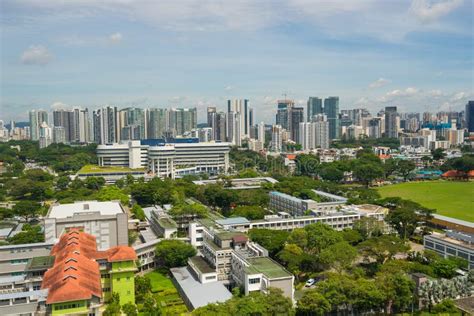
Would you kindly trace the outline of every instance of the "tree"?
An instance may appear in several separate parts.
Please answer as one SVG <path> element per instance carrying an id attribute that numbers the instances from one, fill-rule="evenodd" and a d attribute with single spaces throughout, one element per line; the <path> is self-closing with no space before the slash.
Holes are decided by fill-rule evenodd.
<path id="1" fill-rule="evenodd" d="M 307 247 L 306 251 L 312 254 L 320 253 L 321 251 L 329 246 L 339 242 L 343 240 L 341 234 L 332 228 L 328 225 L 319 222 L 317 223 L 305 226 L 304 230 L 306 231 L 307 235 Z"/>
<path id="2" fill-rule="evenodd" d="M 346 228 L 342 231 L 341 232 L 343 239 L 351 245 L 355 245 L 363 241 L 363 238 L 359 231 L 352 229 Z"/>
<path id="3" fill-rule="evenodd" d="M 104 312 L 103 313 L 104 316 L 114 316 L 121 315 L 120 297 L 118 293 L 114 292 L 113 292 L 111 297 Z"/>
<path id="4" fill-rule="evenodd" d="M 248 219 L 251 220 L 263 219 L 266 213 L 263 207 L 257 206 L 249 206 L 245 205 L 243 206 L 238 206 L 232 210 L 231 216 L 234 217 L 240 216 Z"/>
<path id="5" fill-rule="evenodd" d="M 188 258 L 196 255 L 196 249 L 191 245 L 179 240 L 163 240 L 158 243 L 156 247 L 155 254 L 156 258 L 165 266 L 169 268 L 181 266 L 186 266 Z"/>
<path id="6" fill-rule="evenodd" d="M 190 204 L 186 203 L 183 203 L 176 205 L 171 209 L 170 214 L 174 217 L 180 217 L 193 216 L 201 218 L 207 217 L 208 211 L 207 207 L 202 204 L 198 203 L 194 203 Z"/>
<path id="7" fill-rule="evenodd" d="M 458 268 L 458 266 L 455 261 L 451 260 L 448 258 L 444 258 L 437 260 L 432 264 L 433 270 L 437 277 L 445 278 L 449 278 L 449 279 L 453 277 L 457 274 L 456 271 Z"/>
<path id="8" fill-rule="evenodd" d="M 128 302 L 122 306 L 122 311 L 128 316 L 137 316 L 138 314 L 137 308 L 136 305 L 130 302 Z"/>
<path id="9" fill-rule="evenodd" d="M 161 314 L 161 309 L 156 305 L 156 301 L 154 297 L 149 293 L 145 295 L 144 300 L 142 311 L 145 315 L 150 316 L 160 316 Z"/>
<path id="10" fill-rule="evenodd" d="M 383 177 L 384 173 L 384 171 L 380 165 L 376 163 L 372 162 L 362 162 L 364 161 L 357 163 L 353 171 L 354 176 L 368 187 L 372 182 L 373 180 L 378 179 Z"/>
<path id="11" fill-rule="evenodd" d="M 84 182 L 86 187 L 93 190 L 98 190 L 103 186 L 105 185 L 105 179 L 102 177 L 87 177 L 85 181 Z"/>
<path id="12" fill-rule="evenodd" d="M 446 155 L 443 148 L 438 148 L 431 151 L 433 159 L 437 161 L 443 159 Z"/>
<path id="13" fill-rule="evenodd" d="M 337 169 L 334 165 L 330 164 L 322 164 L 320 168 L 319 175 L 322 179 L 329 181 L 336 182 L 340 182 L 343 178 L 344 180 L 344 174 L 341 170 Z"/>
<path id="14" fill-rule="evenodd" d="M 406 181 L 411 172 L 416 168 L 416 167 L 415 163 L 411 160 L 399 160 L 397 163 L 397 171 L 404 179 Z"/>
<path id="15" fill-rule="evenodd" d="M 151 282 L 149 278 L 138 275 L 135 278 L 135 294 L 137 302 L 141 302 L 144 301 L 145 296 L 150 292 L 151 288 Z"/>
<path id="16" fill-rule="evenodd" d="M 140 221 L 144 221 L 145 219 L 145 214 L 143 210 L 138 204 L 134 204 L 132 208 L 131 207 L 131 212 L 134 214 L 135 218 L 139 219 Z"/>
<path id="17" fill-rule="evenodd" d="M 301 298 L 297 303 L 297 314 L 300 315 L 312 315 L 310 316 L 324 315 L 331 310 L 331 306 L 324 296 L 315 290 L 304 291 L 304 294 Z"/>
<path id="18" fill-rule="evenodd" d="M 26 222 L 30 219 L 35 217 L 38 216 L 41 210 L 41 203 L 25 200 L 23 200 L 16 203 L 13 208 L 13 214 L 17 216 L 23 217 Z"/>
<path id="19" fill-rule="evenodd" d="M 61 176 L 57 179 L 56 184 L 56 186 L 58 190 L 65 190 L 67 189 L 70 182 L 70 178 L 67 176 Z"/>
<path id="20" fill-rule="evenodd" d="M 458 314 L 459 312 L 458 308 L 456 306 L 453 301 L 454 300 L 449 299 L 445 299 L 433 307 L 432 312 L 438 314 Z"/>
<path id="21" fill-rule="evenodd" d="M 282 250 L 287 239 L 289 235 L 289 232 L 281 230 L 259 229 L 253 229 L 249 230 L 249 236 L 251 240 L 259 244 L 268 250 L 271 256 L 275 256 L 278 252 Z"/>
<path id="22" fill-rule="evenodd" d="M 391 210 L 385 219 L 387 223 L 388 223 L 397 230 L 399 236 L 405 240 L 413 235 L 417 226 L 418 220 L 418 216 L 413 209 L 403 208 L 396 208 L 398 209 Z"/>
<path id="23" fill-rule="evenodd" d="M 344 270 L 349 268 L 357 257 L 357 251 L 354 247 L 350 245 L 345 241 L 342 241 L 335 244 L 329 246 L 322 251 L 320 255 L 321 261 L 327 265 L 333 268 L 340 273 Z"/>
<path id="24" fill-rule="evenodd" d="M 111 185 L 112 186 L 106 186 L 102 187 L 96 195 L 97 200 L 102 201 L 109 201 L 118 200 L 124 205 L 128 205 L 129 201 L 129 196 L 122 191 L 122 190 L 115 186 Z"/>
<path id="25" fill-rule="evenodd" d="M 394 309 L 397 311 L 402 311 L 406 309 L 412 302 L 414 298 L 413 296 L 413 292 L 415 284 L 405 273 L 399 272 L 395 273 L 385 272 L 379 272 L 376 277 L 375 281 L 378 286 L 383 294 L 385 303 L 385 312 L 388 314 L 392 314 Z"/>
<path id="26" fill-rule="evenodd" d="M 375 260 L 379 264 L 383 264 L 389 259 L 393 258 L 396 253 L 406 252 L 409 248 L 405 244 L 403 240 L 395 236 L 387 235 L 383 235 L 379 237 L 374 237 L 363 242 L 358 245 L 358 247 L 361 252 L 367 259 L 371 259 Z"/>
<path id="27" fill-rule="evenodd" d="M 44 235 L 39 225 L 36 225 L 32 226 L 28 224 L 24 224 L 21 232 L 18 233 L 13 236 L 8 238 L 7 241 L 11 244 L 24 244 L 33 243 L 44 242 Z"/>

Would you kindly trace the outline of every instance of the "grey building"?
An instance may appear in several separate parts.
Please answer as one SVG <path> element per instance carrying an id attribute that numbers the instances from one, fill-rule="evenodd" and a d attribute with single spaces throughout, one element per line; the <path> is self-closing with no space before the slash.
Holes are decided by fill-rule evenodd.
<path id="1" fill-rule="evenodd" d="M 162 138 L 167 128 L 167 116 L 168 114 L 166 109 L 150 108 L 152 109 L 148 109 L 146 118 L 147 124 L 147 139 L 155 139 Z"/>
<path id="2" fill-rule="evenodd" d="M 307 121 L 311 121 L 314 115 L 321 114 L 323 114 L 323 102 L 321 98 L 315 97 L 309 97 L 308 101 L 307 102 Z"/>
<path id="3" fill-rule="evenodd" d="M 128 245 L 128 216 L 126 211 L 119 201 L 97 202 L 99 201 L 82 201 L 69 204 L 55 204 L 51 206 L 44 220 L 45 237 L 45 241 L 51 243 L 55 242 L 67 228 L 74 227 L 83 227 L 84 231 L 96 237 L 98 249 L 103 250 L 120 245 Z"/>
<path id="4" fill-rule="evenodd" d="M 390 106 L 385 108 L 385 137 L 393 138 L 397 138 L 398 136 L 397 114 L 397 107 L 393 106 Z"/>
<path id="5" fill-rule="evenodd" d="M 292 141 L 298 142 L 300 139 L 299 134 L 300 136 L 300 130 L 299 125 L 304 122 L 304 108 L 302 107 L 292 107 L 289 112 L 289 127 L 290 137 Z"/>
<path id="6" fill-rule="evenodd" d="M 447 230 L 445 234 L 434 232 L 430 235 L 424 235 L 424 247 L 427 249 L 432 250 L 436 252 L 445 258 L 451 256 L 458 257 L 467 260 L 469 264 L 469 269 L 474 269 L 474 235 L 466 233 L 456 232 L 458 231 Z"/>
<path id="7" fill-rule="evenodd" d="M 339 97 L 333 96 L 334 97 L 329 97 L 324 100 L 324 114 L 326 114 L 329 125 L 329 139 L 331 140 L 340 138 L 340 130 L 339 107 Z"/>
<path id="8" fill-rule="evenodd" d="M 466 105 L 465 109 L 466 127 L 469 133 L 474 132 L 474 101 L 468 101 L 468 102 Z"/>

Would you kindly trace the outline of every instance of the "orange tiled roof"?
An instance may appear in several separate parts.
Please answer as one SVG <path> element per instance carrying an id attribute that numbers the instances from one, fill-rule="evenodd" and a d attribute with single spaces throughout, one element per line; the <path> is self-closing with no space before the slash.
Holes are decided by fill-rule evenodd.
<path id="1" fill-rule="evenodd" d="M 469 178 L 470 177 L 474 177 L 474 170 L 470 170 L 468 173 Z"/>
<path id="2" fill-rule="evenodd" d="M 463 173 L 456 170 L 450 170 L 442 174 L 442 177 L 458 177 L 463 175 Z"/>
<path id="3" fill-rule="evenodd" d="M 55 256 L 54 266 L 45 272 L 41 288 L 45 288 L 49 289 L 48 296 L 46 303 L 48 304 L 71 301 L 86 299 L 91 299 L 93 296 L 101 298 L 102 292 L 99 265 L 95 259 L 105 259 L 109 262 L 125 261 L 138 259 L 133 248 L 126 246 L 120 246 L 114 247 L 105 251 L 97 251 L 97 247 L 95 237 L 82 231 L 77 228 L 72 228 L 61 236 L 59 242 L 55 244 L 51 251 L 51 255 Z"/>

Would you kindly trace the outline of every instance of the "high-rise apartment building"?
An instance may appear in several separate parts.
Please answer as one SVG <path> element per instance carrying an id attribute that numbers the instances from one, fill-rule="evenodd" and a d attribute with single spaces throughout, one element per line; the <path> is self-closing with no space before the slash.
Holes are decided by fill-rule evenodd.
<path id="1" fill-rule="evenodd" d="M 250 127 L 253 123 L 253 112 L 250 107 L 249 100 L 245 99 L 236 99 L 232 100 L 227 100 L 227 113 L 233 112 L 239 117 L 238 119 L 240 123 L 240 128 L 239 126 L 240 134 L 240 138 L 248 138 L 250 133 Z"/>
<path id="2" fill-rule="evenodd" d="M 40 110 L 33 110 L 29 112 L 30 133 L 31 139 L 35 141 L 39 140 L 40 134 L 40 128 L 43 122 L 47 124 L 49 123 L 48 118 L 48 114 L 46 111 Z"/>
<path id="3" fill-rule="evenodd" d="M 272 137 L 270 145 L 270 150 L 274 152 L 280 152 L 282 151 L 283 139 L 283 133 L 284 129 L 279 125 L 273 125 L 272 128 Z"/>
<path id="4" fill-rule="evenodd" d="M 165 109 L 151 108 L 146 111 L 147 133 L 147 139 L 157 139 L 162 138 L 164 134 L 167 129 L 167 121 L 168 111 Z"/>
<path id="5" fill-rule="evenodd" d="M 227 113 L 227 141 L 231 143 L 236 146 L 241 146 L 242 139 L 242 135 L 240 130 L 241 126 L 240 120 L 242 116 L 238 113 L 233 111 L 231 111 Z"/>
<path id="6" fill-rule="evenodd" d="M 474 101 L 468 101 L 468 102 L 466 105 L 465 109 L 466 127 L 469 133 L 474 132 Z"/>
<path id="7" fill-rule="evenodd" d="M 264 122 L 260 122 L 258 125 L 257 130 L 257 139 L 263 144 L 265 144 L 265 124 Z"/>
<path id="8" fill-rule="evenodd" d="M 339 108 L 339 97 L 333 96 L 334 97 L 329 97 L 324 100 L 324 113 L 327 117 L 329 124 L 329 136 L 330 140 L 337 139 L 340 137 L 340 131 Z"/>
<path id="9" fill-rule="evenodd" d="M 311 121 L 313 116 L 318 114 L 322 114 L 323 112 L 323 102 L 321 98 L 315 97 L 309 97 L 308 101 L 307 102 L 307 121 L 309 122 Z"/>
<path id="10" fill-rule="evenodd" d="M 397 107 L 395 106 L 387 106 L 389 107 L 385 107 L 385 137 L 393 138 L 397 138 L 398 136 L 397 112 Z"/>
<path id="11" fill-rule="evenodd" d="M 43 121 L 40 126 L 39 133 L 39 147 L 41 148 L 45 148 L 49 146 L 52 143 L 53 139 L 52 129 L 49 127 L 47 123 Z"/>
<path id="12" fill-rule="evenodd" d="M 93 119 L 94 141 L 100 144 L 106 144 L 115 143 L 120 141 L 120 134 L 119 113 L 116 107 L 107 106 L 93 112 Z"/>
<path id="13" fill-rule="evenodd" d="M 227 117 L 225 112 L 217 112 L 216 114 L 215 127 L 213 130 L 214 136 L 214 140 L 224 142 L 226 141 L 227 125 Z"/>
<path id="14" fill-rule="evenodd" d="M 382 133 L 381 123 L 381 119 L 379 118 L 373 118 L 369 120 L 368 127 L 368 137 L 371 138 L 380 138 Z"/>
<path id="15" fill-rule="evenodd" d="M 174 108 L 169 111 L 169 129 L 174 131 L 177 136 L 182 135 L 186 132 L 190 131 L 197 128 L 197 108 Z"/>

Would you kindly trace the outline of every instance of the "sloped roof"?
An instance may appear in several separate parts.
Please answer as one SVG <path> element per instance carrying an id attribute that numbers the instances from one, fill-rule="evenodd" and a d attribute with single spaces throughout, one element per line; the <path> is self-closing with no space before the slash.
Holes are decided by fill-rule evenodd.
<path id="1" fill-rule="evenodd" d="M 51 253 L 55 258 L 53 267 L 47 270 L 43 278 L 41 289 L 49 289 L 49 291 L 46 303 L 49 304 L 79 300 L 90 299 L 94 296 L 101 298 L 102 292 L 99 265 L 95 259 L 104 259 L 110 262 L 136 260 L 137 256 L 133 248 L 126 246 L 117 246 L 105 251 L 97 251 L 96 241 L 95 237 L 76 228 L 71 228 L 68 232 L 64 233 L 60 238 L 59 242 L 53 246 Z"/>

